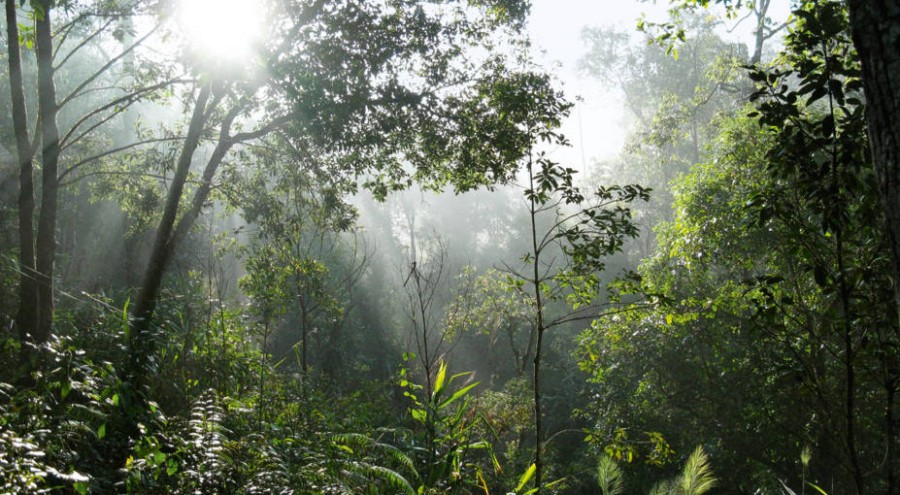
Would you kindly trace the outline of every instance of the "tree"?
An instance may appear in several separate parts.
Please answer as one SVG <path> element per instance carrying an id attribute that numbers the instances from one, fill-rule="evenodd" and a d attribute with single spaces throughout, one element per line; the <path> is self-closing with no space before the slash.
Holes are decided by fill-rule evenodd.
<path id="1" fill-rule="evenodd" d="M 885 224 L 891 249 L 896 306 L 900 312 L 900 284 L 895 282 L 900 279 L 900 198 L 900 166 L 897 161 L 900 154 L 900 126 L 895 118 L 900 101 L 900 56 L 892 47 L 897 45 L 900 34 L 895 27 L 900 21 L 900 6 L 896 0 L 888 0 L 873 2 L 862 0 L 834 0 L 849 7 L 852 38 L 862 65 L 862 80 L 868 109 L 867 116 L 873 160 L 876 171 Z M 707 1 L 693 0 L 678 0 L 681 7 L 694 7 L 699 4 L 706 5 Z M 733 9 L 739 8 L 740 3 L 732 0 L 715 0 Z M 805 1 L 798 3 L 802 9 L 818 2 Z"/>
<path id="2" fill-rule="evenodd" d="M 672 218 L 670 183 L 703 158 L 706 143 L 715 136 L 714 117 L 718 113 L 731 111 L 742 94 L 750 93 L 750 86 L 739 67 L 747 58 L 745 47 L 727 42 L 715 32 L 721 22 L 707 15 L 678 15 L 675 20 L 692 35 L 677 46 L 679 55 L 675 57 L 646 33 L 638 40 L 629 33 L 611 28 L 587 28 L 581 34 L 587 50 L 580 62 L 581 70 L 604 83 L 622 96 L 633 126 L 622 154 L 607 163 L 602 164 L 590 179 L 599 184 L 612 182 L 641 184 L 656 191 L 648 205 L 634 205 L 636 217 L 646 227 L 638 252 L 638 257 L 650 256 L 653 246 L 654 234 L 651 228 L 658 223 Z"/>
<path id="3" fill-rule="evenodd" d="M 366 268 L 368 253 L 349 253 L 350 259 L 344 259 L 341 236 L 352 228 L 357 213 L 342 200 L 353 184 L 343 176 L 329 176 L 316 161 L 317 157 L 300 155 L 271 135 L 267 144 L 249 152 L 258 167 L 254 170 L 244 171 L 231 170 L 223 187 L 224 194 L 249 224 L 253 239 L 245 251 L 245 267 L 249 274 L 241 281 L 244 289 L 261 303 L 257 309 L 264 324 L 276 325 L 276 340 L 289 339 L 286 348 L 279 351 L 279 361 L 299 345 L 301 371 L 305 376 L 310 369 L 311 335 L 315 327 L 328 332 L 327 341 L 319 343 L 318 347 L 331 357 L 319 356 L 318 362 L 329 366 L 333 372 L 340 363 L 336 353 L 343 344 L 337 335 L 351 303 L 352 289 Z M 285 323 L 281 317 L 286 316 L 299 321 L 300 335 L 298 341 L 293 332 L 277 332 Z"/>
<path id="4" fill-rule="evenodd" d="M 37 320 L 37 274 L 35 270 L 34 235 L 33 227 L 34 199 L 32 148 L 29 132 L 23 81 L 23 68 L 19 40 L 18 21 L 15 0 L 5 0 L 5 15 L 7 30 L 7 42 L 13 125 L 16 138 L 16 150 L 19 173 L 18 217 L 19 225 L 19 304 L 16 319 L 21 341 L 25 342 L 34 331 Z"/>
<path id="5" fill-rule="evenodd" d="M 575 170 L 554 163 L 544 151 L 535 151 L 530 142 L 544 142 L 559 145 L 567 145 L 566 138 L 557 132 L 561 116 L 566 114 L 571 106 L 558 92 L 552 90 L 546 77 L 535 74 L 522 78 L 522 84 L 508 85 L 496 95 L 505 113 L 518 122 L 528 154 L 524 156 L 523 192 L 527 208 L 529 250 L 522 256 L 526 267 L 521 271 L 509 268 L 511 289 L 521 292 L 529 301 L 533 323 L 533 372 L 532 377 L 535 430 L 534 481 L 537 492 L 543 490 L 545 465 L 543 455 L 545 438 L 541 381 L 545 339 L 547 331 L 565 324 L 596 317 L 602 304 L 600 274 L 605 269 L 605 257 L 620 251 L 625 239 L 638 236 L 638 229 L 631 219 L 631 211 L 624 205 L 636 200 L 649 200 L 649 191 L 636 185 L 599 187 L 591 194 L 586 194 L 574 185 Z M 574 308 L 555 317 L 549 310 L 553 304 L 563 304 Z M 525 98 L 522 93 L 539 95 L 540 99 Z"/>
<path id="6" fill-rule="evenodd" d="M 202 210 L 223 160 L 234 146 L 277 131 L 283 133 L 298 151 L 323 153 L 335 167 L 333 173 L 359 176 L 381 197 L 418 179 L 435 187 L 451 184 L 460 191 L 509 178 L 522 149 L 509 141 L 511 122 L 488 104 L 496 87 L 511 81 L 504 57 L 490 50 L 478 66 L 461 55 L 462 47 L 490 45 L 486 36 L 492 29 L 519 28 L 524 9 L 517 2 L 497 3 L 471 2 L 473 9 L 454 3 L 432 10 L 414 2 L 394 4 L 390 9 L 356 2 L 315 2 L 286 2 L 272 29 L 275 37 L 261 58 L 268 70 L 265 80 L 231 80 L 204 73 L 194 91 L 193 110 L 169 190 L 143 283 L 132 310 L 131 360 L 125 381 L 138 383 L 145 372 L 157 337 L 151 321 L 164 273 L 171 257 Z M 205 165 L 200 182 L 183 214 L 179 213 L 193 157 L 209 125 L 218 128 L 213 150 Z M 239 119 L 261 113 L 265 117 L 250 131 L 236 132 Z M 344 37 L 335 33 L 355 33 Z"/>
<path id="7" fill-rule="evenodd" d="M 878 180 L 893 264 L 893 276 L 897 307 L 900 311 L 900 228 L 900 123 L 895 117 L 900 106 L 900 53 L 894 49 L 900 42 L 900 32 L 896 27 L 900 22 L 900 4 L 895 0 L 869 2 L 862 0 L 848 0 L 853 41 L 862 65 L 862 80 L 866 98 L 869 139 Z"/>
<path id="8" fill-rule="evenodd" d="M 600 438 L 624 424 L 630 430 L 660 429 L 677 450 L 701 439 L 715 439 L 720 446 L 717 458 L 736 477 L 726 484 L 747 492 L 769 482 L 770 470 L 780 477 L 800 477 L 795 453 L 801 445 L 812 449 L 811 475 L 831 480 L 844 491 L 894 490 L 893 464 L 898 439 L 895 429 L 898 332 L 890 294 L 887 248 L 882 232 L 872 164 L 869 160 L 858 61 L 853 57 L 845 8 L 837 2 L 798 9 L 795 29 L 787 38 L 782 63 L 769 71 L 755 70 L 749 75 L 758 85 L 752 118 L 723 119 L 709 159 L 677 183 L 674 222 L 661 226 L 659 252 L 640 267 L 647 290 L 669 303 L 625 318 L 610 318 L 585 336 L 585 361 L 595 373 L 596 393 L 605 399 L 596 412 Z M 747 478 L 757 485 L 740 486 Z M 759 397 L 750 405 L 743 397 Z"/>
<path id="9" fill-rule="evenodd" d="M 51 337 L 54 312 L 54 268 L 57 250 L 56 229 L 62 178 L 105 157 L 147 143 L 138 141 L 110 148 L 103 141 L 112 121 L 131 105 L 150 96 L 167 85 L 168 81 L 137 81 L 129 87 L 111 87 L 106 84 L 114 77 L 114 71 L 150 34 L 123 44 L 123 31 L 108 29 L 116 22 L 140 12 L 146 6 L 141 2 L 130 2 L 126 5 L 74 4 L 42 0 L 17 9 L 14 1 L 6 2 L 10 81 L 20 185 L 19 206 L 20 295 L 17 323 L 21 337 L 35 344 L 42 344 Z M 23 86 L 24 65 L 20 50 L 22 45 L 34 47 L 37 78 L 37 114 L 35 135 L 30 137 L 26 112 L 28 101 Z M 95 58 L 85 73 L 71 69 L 78 56 L 90 54 L 108 40 L 121 49 L 99 62 Z M 33 171 L 32 162 L 39 149 L 40 178 L 40 205 L 35 233 Z M 35 21 L 33 28 L 19 24 L 20 12 Z M 83 99 L 90 99 L 93 106 L 81 106 Z"/>

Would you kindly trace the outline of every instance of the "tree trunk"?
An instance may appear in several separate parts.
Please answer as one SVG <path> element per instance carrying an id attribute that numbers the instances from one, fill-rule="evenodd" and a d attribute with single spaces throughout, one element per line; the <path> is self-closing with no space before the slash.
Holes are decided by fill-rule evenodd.
<path id="1" fill-rule="evenodd" d="M 894 288 L 898 311 L 900 311 L 900 168 L 898 146 L 900 142 L 900 0 L 849 0 L 851 26 L 854 43 L 862 63 L 863 82 L 867 105 L 868 132 L 887 226 L 888 239 L 893 261 Z"/>
<path id="2" fill-rule="evenodd" d="M 15 0 L 6 0 L 5 9 L 8 38 L 8 59 L 13 123 L 16 141 L 19 176 L 18 212 L 19 254 L 19 298 L 16 322 L 21 341 L 29 340 L 34 334 L 37 322 L 37 289 L 35 263 L 33 222 L 34 212 L 34 194 L 32 152 L 28 131 L 28 123 L 25 98 Z M 27 347 L 22 346 L 24 357 Z"/>
<path id="3" fill-rule="evenodd" d="M 129 342 L 129 363 L 124 379 L 139 389 L 140 379 L 147 370 L 148 360 L 154 349 L 150 320 L 154 312 L 163 275 L 174 248 L 172 240 L 176 218 L 193 157 L 207 120 L 207 105 L 211 92 L 211 87 L 208 82 L 201 88 L 196 101 L 185 140 L 177 162 L 174 176 L 168 193 L 164 211 L 157 230 L 156 236 L 140 290 L 131 313 L 133 320 Z"/>
<path id="4" fill-rule="evenodd" d="M 38 70 L 39 116 L 41 123 L 42 155 L 42 184 L 41 207 L 38 224 L 36 251 L 36 268 L 38 273 L 37 302 L 37 324 L 34 337 L 35 342 L 42 343 L 49 339 L 52 327 L 53 311 L 53 270 L 56 242 L 55 236 L 58 201 L 58 164 L 60 151 L 59 134 L 57 123 L 57 105 L 54 79 L 52 32 L 50 12 L 53 4 L 52 0 L 44 0 L 39 3 L 44 10 L 43 15 L 37 16 L 35 33 Z"/>
<path id="5" fill-rule="evenodd" d="M 155 338 L 151 329 L 151 321 L 158 299 L 164 273 L 177 247 L 187 236 L 202 211 L 212 189 L 212 183 L 218 168 L 233 145 L 242 138 L 252 138 L 265 133 L 268 129 L 255 133 L 241 134 L 236 138 L 230 135 L 231 127 L 241 107 L 237 106 L 230 111 L 221 124 L 218 141 L 205 167 L 199 184 L 188 207 L 176 224 L 176 219 L 194 153 L 198 145 L 209 114 L 208 106 L 215 106 L 216 102 L 208 103 L 212 92 L 211 83 L 207 83 L 200 90 L 182 149 L 167 197 L 164 213 L 159 225 L 150 258 L 136 303 L 131 315 L 133 319 L 129 350 L 130 360 L 127 381 L 133 385 L 140 386 L 140 377 L 146 375 L 148 359 L 155 350 Z"/>
<path id="6" fill-rule="evenodd" d="M 885 416 L 885 428 L 886 446 L 885 463 L 887 471 L 887 488 L 886 493 L 889 495 L 897 495 L 900 491 L 896 477 L 896 456 L 895 447 L 896 441 L 894 409 L 895 407 L 895 396 L 897 387 L 894 377 L 889 377 L 886 381 L 885 387 L 886 393 Z"/>
<path id="7" fill-rule="evenodd" d="M 541 385 L 541 366 L 543 338 L 545 330 L 543 301 L 541 289 L 542 279 L 540 268 L 542 249 L 539 245 L 537 226 L 537 215 L 540 208 L 533 196 L 529 203 L 529 207 L 532 249 L 532 282 L 535 293 L 535 330 L 534 334 L 536 338 L 533 362 L 533 404 L 535 435 L 535 450 L 534 454 L 535 476 L 535 493 L 541 495 L 544 471 L 543 450 L 543 429 Z M 536 190 L 533 169 L 533 164 L 529 161 L 528 165 L 529 187 L 532 191 Z"/>

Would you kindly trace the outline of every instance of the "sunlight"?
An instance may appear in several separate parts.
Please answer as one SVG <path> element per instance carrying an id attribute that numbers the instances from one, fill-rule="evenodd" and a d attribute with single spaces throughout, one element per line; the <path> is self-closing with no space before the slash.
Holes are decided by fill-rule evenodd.
<path id="1" fill-rule="evenodd" d="M 256 45 L 261 41 L 265 15 L 260 0 L 181 0 L 177 21 L 191 46 L 192 52 L 203 58 L 209 57 L 214 63 L 243 64 L 249 61 Z"/>

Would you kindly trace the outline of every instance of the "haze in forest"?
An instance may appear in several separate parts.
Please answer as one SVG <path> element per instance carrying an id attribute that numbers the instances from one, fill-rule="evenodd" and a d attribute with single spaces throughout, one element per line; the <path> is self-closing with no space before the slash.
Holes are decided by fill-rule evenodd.
<path id="1" fill-rule="evenodd" d="M 0 384 L 0 494 L 483 494 L 896 494 L 900 489 L 900 218 L 896 102 L 899 17 L 891 2 L 825 1 L 351 0 L 6 0 L 0 52 Z"/>

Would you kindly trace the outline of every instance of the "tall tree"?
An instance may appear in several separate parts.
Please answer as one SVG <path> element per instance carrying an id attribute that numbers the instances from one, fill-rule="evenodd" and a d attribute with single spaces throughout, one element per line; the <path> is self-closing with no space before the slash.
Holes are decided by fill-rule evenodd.
<path id="1" fill-rule="evenodd" d="M 521 270 L 509 269 L 511 290 L 519 291 L 529 302 L 534 342 L 532 376 L 535 441 L 533 472 L 535 489 L 538 494 L 544 487 L 546 470 L 545 443 L 548 438 L 545 430 L 542 364 L 546 353 L 547 333 L 551 330 L 576 321 L 593 319 L 599 314 L 603 304 L 600 274 L 604 269 L 607 256 L 620 252 L 626 239 L 639 235 L 627 204 L 637 200 L 649 200 L 649 190 L 636 185 L 599 187 L 588 194 L 574 185 L 575 170 L 552 161 L 547 152 L 536 148 L 533 143 L 540 142 L 566 146 L 569 141 L 557 131 L 561 117 L 567 114 L 571 106 L 559 93 L 553 90 L 548 78 L 539 74 L 526 74 L 515 84 L 508 84 L 492 96 L 500 103 L 502 112 L 518 123 L 518 143 L 528 152 L 523 158 L 523 191 L 527 212 L 529 246 L 523 257 L 525 265 Z M 569 306 L 573 309 L 555 314 L 551 309 L 557 305 Z"/>
<path id="2" fill-rule="evenodd" d="M 120 32 L 107 29 L 116 21 L 132 15 L 143 6 L 143 2 L 130 2 L 124 5 L 95 3 L 75 4 L 50 0 L 41 0 L 17 7 L 14 1 L 6 3 L 11 91 L 20 175 L 19 219 L 21 279 L 17 323 L 23 338 L 26 334 L 36 344 L 44 343 L 51 336 L 54 314 L 54 271 L 57 249 L 57 216 L 63 177 L 103 158 L 148 142 L 138 140 L 109 148 L 100 136 L 109 130 L 107 125 L 131 105 L 168 85 L 168 81 L 153 81 L 146 85 L 138 83 L 127 87 L 110 83 L 114 70 L 121 61 L 154 32 L 154 28 L 139 39 L 121 46 Z M 22 80 L 23 68 L 21 45 L 29 46 L 32 32 L 37 78 L 37 114 L 35 135 L 29 138 L 26 110 L 28 100 Z M 95 57 L 84 72 L 72 69 L 78 55 L 95 50 L 107 40 L 112 40 L 122 48 L 100 61 Z M 39 158 L 41 183 L 39 217 L 35 218 L 32 160 Z M 18 16 L 21 12 L 34 20 L 34 28 L 24 36 L 19 33 Z M 89 94 L 93 103 L 85 108 L 82 104 Z M 32 230 L 36 219 L 37 231 Z"/>
<path id="3" fill-rule="evenodd" d="M 676 18 L 690 34 L 688 39 L 678 45 L 678 58 L 674 57 L 646 33 L 639 39 L 625 32 L 607 28 L 588 28 L 581 33 L 588 52 L 581 58 L 581 69 L 624 97 L 624 104 L 633 118 L 633 126 L 627 144 L 619 156 L 599 170 L 594 179 L 597 183 L 620 182 L 641 184 L 656 191 L 648 205 L 634 205 L 636 216 L 646 227 L 637 255 L 642 258 L 652 254 L 654 236 L 653 225 L 672 219 L 670 182 L 690 169 L 692 165 L 702 160 L 706 145 L 715 133 L 713 117 L 718 113 L 733 110 L 738 100 L 751 89 L 739 65 L 746 62 L 746 48 L 726 41 L 717 34 L 721 22 L 709 16 L 690 14 Z"/>
<path id="4" fill-rule="evenodd" d="M 900 308 L 900 119 L 896 118 L 900 110 L 900 30 L 900 3 L 896 0 L 847 0 L 850 10 L 850 22 L 854 44 L 862 64 L 862 78 L 866 99 L 869 136 L 884 211 L 889 243 L 893 261 L 894 285 L 898 311 Z"/>
<path id="5" fill-rule="evenodd" d="M 862 64 L 862 78 L 867 105 L 867 115 L 870 144 L 872 151 L 893 264 L 894 287 L 898 311 L 900 311 L 900 230 L 900 123 L 896 117 L 900 103 L 900 52 L 896 49 L 900 41 L 900 3 L 896 0 L 830 0 L 849 6 L 850 24 L 854 45 Z M 707 5 L 709 1 L 693 0 L 670 0 L 681 7 L 695 7 L 699 5 Z M 731 9 L 740 8 L 740 3 L 733 0 L 715 0 Z M 798 3 L 798 7 L 813 5 L 816 1 L 806 0 Z"/>
<path id="6" fill-rule="evenodd" d="M 54 0 L 42 0 L 35 3 L 35 31 L 38 72 L 38 118 L 41 124 L 41 202 L 36 243 L 36 267 L 38 283 L 37 298 L 37 319 L 34 338 L 38 342 L 45 342 L 51 335 L 54 303 L 53 273 L 56 250 L 56 218 L 58 209 L 60 137 L 57 119 L 59 108 L 56 96 L 55 68 L 53 63 L 54 51 L 51 10 L 54 5 Z"/>
<path id="7" fill-rule="evenodd" d="M 33 224 L 34 208 L 34 197 L 32 147 L 29 135 L 20 46 L 16 0 L 5 0 L 5 14 L 7 30 L 7 43 L 13 123 L 16 139 L 16 152 L 19 169 L 18 224 L 19 238 L 19 303 L 16 321 L 21 341 L 25 342 L 35 330 L 37 303 L 37 275 L 35 271 L 34 232 Z"/>

